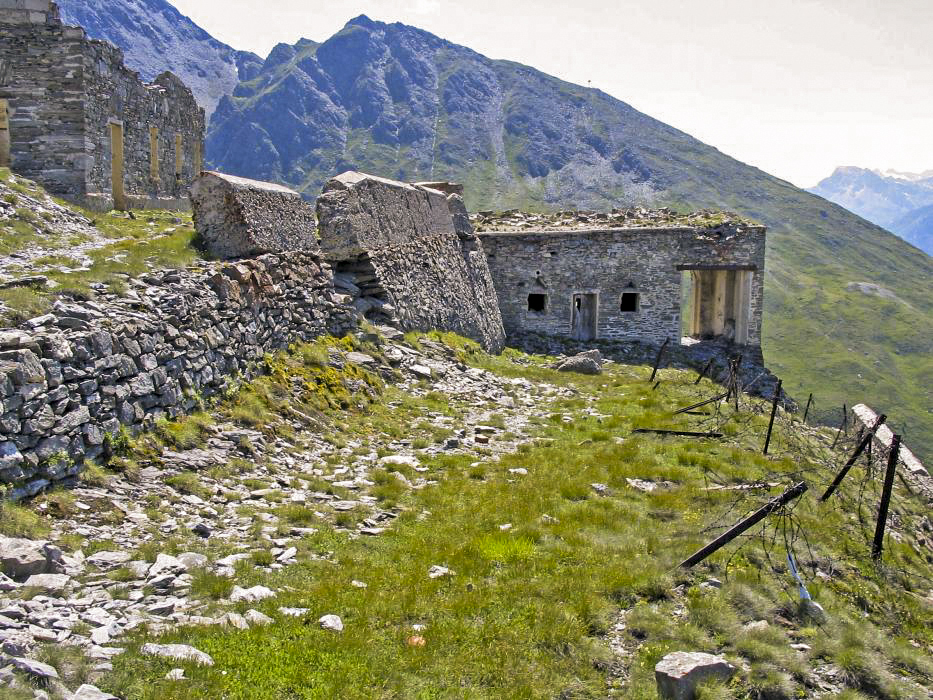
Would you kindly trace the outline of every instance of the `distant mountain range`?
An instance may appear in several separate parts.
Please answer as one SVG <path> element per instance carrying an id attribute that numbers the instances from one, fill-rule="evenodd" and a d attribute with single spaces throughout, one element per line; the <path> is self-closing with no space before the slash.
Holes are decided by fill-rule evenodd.
<path id="1" fill-rule="evenodd" d="M 150 81 L 163 71 L 169 70 L 179 76 L 191 90 L 209 118 L 222 96 L 231 93 L 239 81 L 252 78 L 263 60 L 249 52 L 237 51 L 214 38 L 183 15 L 171 4 L 162 0 L 56 0 L 65 23 L 83 26 L 91 37 L 107 40 L 123 49 L 127 65 Z"/>
<path id="2" fill-rule="evenodd" d="M 628 204 L 668 205 L 679 210 L 714 208 L 731 210 L 769 225 L 764 342 L 765 358 L 793 395 L 815 393 L 817 404 L 810 415 L 836 423 L 843 403 L 865 402 L 886 411 L 915 453 L 933 456 L 933 315 L 930 290 L 933 260 L 887 231 L 837 205 L 736 160 L 598 90 L 575 86 L 518 63 L 493 60 L 417 28 L 358 17 L 324 42 L 302 40 L 293 45 L 280 44 L 260 63 L 215 41 L 161 0 L 105 0 L 64 0 L 66 7 L 96 8 L 86 29 L 94 36 L 117 36 L 132 65 L 164 65 L 185 75 L 232 75 L 234 64 L 243 78 L 219 101 L 210 123 L 207 156 L 213 166 L 235 174 L 287 183 L 313 199 L 326 179 L 343 170 L 356 169 L 405 180 L 449 179 L 465 183 L 467 203 L 472 210 L 504 208 L 545 209 L 580 207 L 605 209 Z"/>
<path id="3" fill-rule="evenodd" d="M 897 234 L 929 255 L 933 254 L 933 170 L 918 174 L 893 171 L 884 172 L 854 167 L 838 167 L 833 174 L 809 190 Z"/>

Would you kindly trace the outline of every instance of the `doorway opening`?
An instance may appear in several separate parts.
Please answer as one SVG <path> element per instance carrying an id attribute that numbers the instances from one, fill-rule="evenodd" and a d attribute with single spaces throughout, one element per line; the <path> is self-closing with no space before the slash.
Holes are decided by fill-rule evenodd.
<path id="1" fill-rule="evenodd" d="M 11 167 L 11 144 L 8 105 L 8 100 L 4 99 L 0 99 L 0 167 Z"/>
<path id="2" fill-rule="evenodd" d="M 754 271 L 749 269 L 736 269 L 713 268 L 709 269 L 690 269 L 685 279 L 682 309 L 685 335 L 701 340 L 720 339 L 740 345 L 748 344 L 752 281 Z"/>
<path id="3" fill-rule="evenodd" d="M 596 339 L 597 335 L 598 309 L 598 295 L 594 293 L 575 293 L 572 299 L 571 338 L 580 341 L 590 341 Z"/>
<path id="4" fill-rule="evenodd" d="M 111 188 L 114 209 L 124 211 L 128 208 L 127 200 L 124 187 L 124 137 L 122 124 L 110 122 L 111 166 Z"/>

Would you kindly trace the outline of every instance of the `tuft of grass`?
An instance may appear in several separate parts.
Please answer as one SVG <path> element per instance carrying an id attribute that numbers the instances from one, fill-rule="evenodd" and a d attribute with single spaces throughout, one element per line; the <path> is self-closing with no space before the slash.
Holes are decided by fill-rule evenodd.
<path id="1" fill-rule="evenodd" d="M 48 522 L 28 507 L 5 500 L 0 500 L 0 534 L 10 537 L 37 539 L 47 536 L 50 531 L 50 526 Z"/>
<path id="2" fill-rule="evenodd" d="M 165 479 L 165 483 L 177 491 L 183 494 L 194 495 L 203 499 L 209 497 L 209 492 L 206 486 L 202 483 L 197 475 L 191 472 L 181 472 Z"/>
<path id="3" fill-rule="evenodd" d="M 193 572 L 192 576 L 191 591 L 191 597 L 204 599 L 219 600 L 228 598 L 232 591 L 234 584 L 234 580 L 230 578 L 219 575 L 205 569 L 200 569 Z"/>

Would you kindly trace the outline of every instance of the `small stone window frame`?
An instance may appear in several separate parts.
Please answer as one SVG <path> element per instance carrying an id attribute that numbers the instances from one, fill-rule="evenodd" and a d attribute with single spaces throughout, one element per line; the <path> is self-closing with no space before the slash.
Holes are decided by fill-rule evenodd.
<path id="1" fill-rule="evenodd" d="M 527 298 L 527 310 L 529 313 L 542 314 L 547 312 L 548 304 L 548 295 L 540 293 L 530 293 Z"/>

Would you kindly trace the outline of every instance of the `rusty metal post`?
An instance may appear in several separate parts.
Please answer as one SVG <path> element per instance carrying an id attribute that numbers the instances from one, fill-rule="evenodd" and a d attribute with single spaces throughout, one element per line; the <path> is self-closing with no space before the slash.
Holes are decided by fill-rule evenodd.
<path id="1" fill-rule="evenodd" d="M 708 557 L 762 520 L 770 514 L 800 496 L 808 490 L 806 482 L 802 482 L 789 489 L 783 494 L 734 526 L 728 531 L 705 546 L 679 565 L 683 568 L 690 568 Z"/>
<path id="2" fill-rule="evenodd" d="M 779 379 L 775 390 L 767 433 L 763 454 L 767 455 L 769 448 L 772 435 L 773 426 L 775 419 L 780 395 L 782 388 L 782 380 Z"/>
<path id="3" fill-rule="evenodd" d="M 891 443 L 884 484 L 882 493 L 872 551 L 872 558 L 878 560 L 882 557 L 883 544 L 895 474 L 899 456 L 901 437 L 895 433 Z"/>
<path id="4" fill-rule="evenodd" d="M 886 415 L 881 414 L 874 425 L 864 436 L 855 451 L 823 495 L 821 501 L 826 501 L 835 491 L 862 453 L 873 439 L 876 432 L 886 420 Z"/>
<path id="5" fill-rule="evenodd" d="M 653 371 L 649 380 L 649 382 L 654 382 L 660 365 L 663 354 L 667 347 L 670 341 L 670 338 L 666 338 L 664 342 L 658 352 L 654 365 Z"/>
<path id="6" fill-rule="evenodd" d="M 809 411 L 813 401 L 813 395 L 814 394 L 810 393 L 803 417 L 803 422 L 806 424 Z"/>

